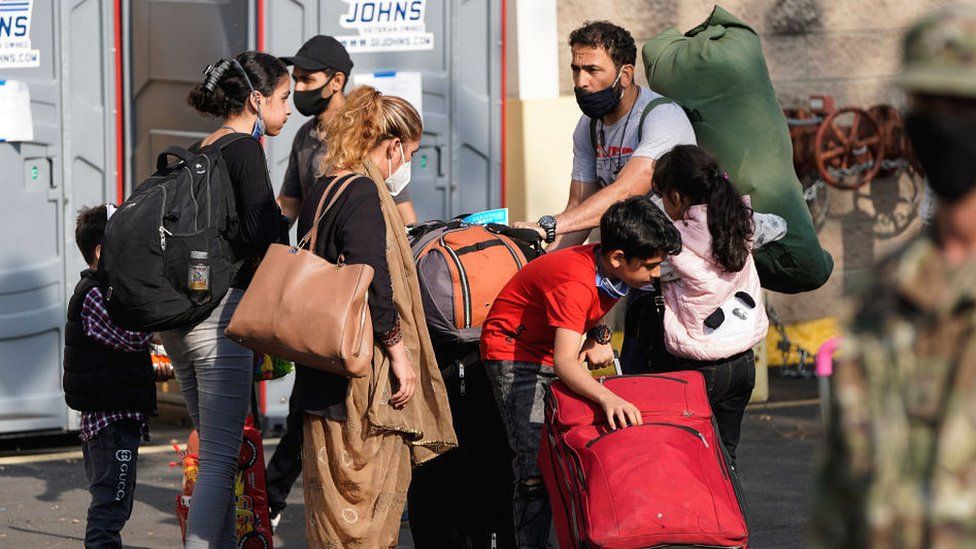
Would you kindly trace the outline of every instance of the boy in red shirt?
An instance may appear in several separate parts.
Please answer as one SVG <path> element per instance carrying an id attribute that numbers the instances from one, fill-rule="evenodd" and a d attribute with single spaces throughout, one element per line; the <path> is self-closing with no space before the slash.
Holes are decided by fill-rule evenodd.
<path id="1" fill-rule="evenodd" d="M 665 214 L 646 197 L 637 196 L 611 206 L 601 219 L 601 244 L 570 247 L 535 259 L 514 276 L 497 297 L 482 328 L 481 353 L 515 456 L 514 469 L 516 484 L 514 503 L 516 536 L 518 548 L 546 547 L 551 514 L 537 461 L 544 415 L 544 396 L 553 379 L 558 376 L 571 390 L 601 405 L 612 429 L 642 423 L 638 408 L 609 391 L 590 376 L 584 362 L 598 368 L 614 361 L 609 329 L 598 322 L 629 289 L 646 286 L 659 274 L 661 261 L 681 250 L 680 235 Z"/>

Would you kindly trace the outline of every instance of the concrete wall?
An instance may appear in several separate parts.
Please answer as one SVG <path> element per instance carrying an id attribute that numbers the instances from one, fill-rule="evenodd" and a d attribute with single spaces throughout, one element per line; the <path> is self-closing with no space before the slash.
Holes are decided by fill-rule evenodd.
<path id="1" fill-rule="evenodd" d="M 901 35 L 914 19 L 928 10 L 952 2 L 923 0 L 727 0 L 721 5 L 754 27 L 762 36 L 767 63 L 780 101 L 784 107 L 803 107 L 811 94 L 833 94 L 837 106 L 852 105 L 866 107 L 881 103 L 901 104 L 904 98 L 890 86 L 890 79 L 898 71 Z M 570 132 L 579 114 L 573 102 L 568 33 L 587 20 L 606 19 L 630 30 L 639 44 L 671 25 L 684 31 L 703 21 L 714 5 L 708 0 L 616 0 L 608 3 L 589 0 L 557 0 L 559 99 L 522 101 L 509 99 L 509 202 L 514 218 L 534 219 L 544 213 L 561 211 L 565 204 L 571 163 Z M 856 191 L 829 190 L 830 214 L 820 233 L 824 245 L 834 256 L 837 268 L 828 284 L 818 291 L 798 296 L 771 295 L 770 300 L 783 322 L 798 322 L 840 314 L 846 302 L 842 297 L 856 287 L 858 278 L 880 257 L 919 230 L 918 205 L 922 193 L 921 182 L 905 177 L 883 179 Z"/>

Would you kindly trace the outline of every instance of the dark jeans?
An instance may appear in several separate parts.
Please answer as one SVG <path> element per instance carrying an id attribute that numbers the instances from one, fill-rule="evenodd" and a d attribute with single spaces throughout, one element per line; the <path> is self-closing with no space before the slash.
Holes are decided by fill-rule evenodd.
<path id="1" fill-rule="evenodd" d="M 274 453 L 266 468 L 266 479 L 267 493 L 271 516 L 278 514 L 287 506 L 286 500 L 294 483 L 301 474 L 302 470 L 303 423 L 304 411 L 298 406 L 294 387 L 289 402 L 289 413 L 286 420 L 286 429 L 280 440 Z"/>
<path id="2" fill-rule="evenodd" d="M 716 361 L 695 367 L 683 368 L 672 368 L 671 371 L 681 369 L 696 369 L 703 374 L 710 404 L 718 426 L 719 434 L 727 450 L 733 466 L 736 462 L 736 449 L 740 439 L 741 425 L 745 410 L 750 400 L 755 383 L 755 362 L 753 350 L 750 350 L 723 361 Z M 690 367 L 696 364 L 685 364 Z"/>
<path id="3" fill-rule="evenodd" d="M 485 367 L 514 456 L 513 467 L 515 478 L 513 505 L 517 546 L 521 549 L 547 548 L 552 513 L 537 462 L 545 416 L 545 396 L 555 376 L 552 366 L 523 362 L 501 361 L 485 361 Z"/>
<path id="4" fill-rule="evenodd" d="M 92 499 L 88 511 L 85 542 L 86 549 L 122 548 L 121 531 L 132 512 L 136 479 L 138 451 L 141 435 L 139 422 L 129 419 L 121 419 L 113 422 L 99 431 L 93 439 L 83 443 L 84 462 Z"/>

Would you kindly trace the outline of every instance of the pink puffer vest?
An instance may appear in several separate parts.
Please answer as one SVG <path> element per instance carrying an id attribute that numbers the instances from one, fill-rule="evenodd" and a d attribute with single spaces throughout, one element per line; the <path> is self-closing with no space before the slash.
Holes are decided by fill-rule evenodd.
<path id="1" fill-rule="evenodd" d="M 695 360 L 714 360 L 726 358 L 750 349 L 767 335 L 768 319 L 764 309 L 759 277 L 751 254 L 743 269 L 735 273 L 726 272 L 712 257 L 712 240 L 707 224 L 707 209 L 704 204 L 689 207 L 684 219 L 673 222 L 682 237 L 682 252 L 668 260 L 679 279 L 662 284 L 666 307 L 664 320 L 666 349 L 674 355 Z M 743 197 L 746 204 L 750 204 L 749 197 Z"/>

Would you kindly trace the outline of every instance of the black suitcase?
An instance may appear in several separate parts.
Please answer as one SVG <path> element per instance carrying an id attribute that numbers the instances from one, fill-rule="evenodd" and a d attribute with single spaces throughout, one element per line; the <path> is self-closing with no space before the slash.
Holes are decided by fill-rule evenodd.
<path id="1" fill-rule="evenodd" d="M 438 548 L 515 548 L 512 503 L 513 488 L 512 455 L 493 394 L 476 348 L 462 358 L 439 357 L 459 444 L 457 448 L 416 469 L 408 494 L 408 515 L 415 546 L 419 549 Z"/>

